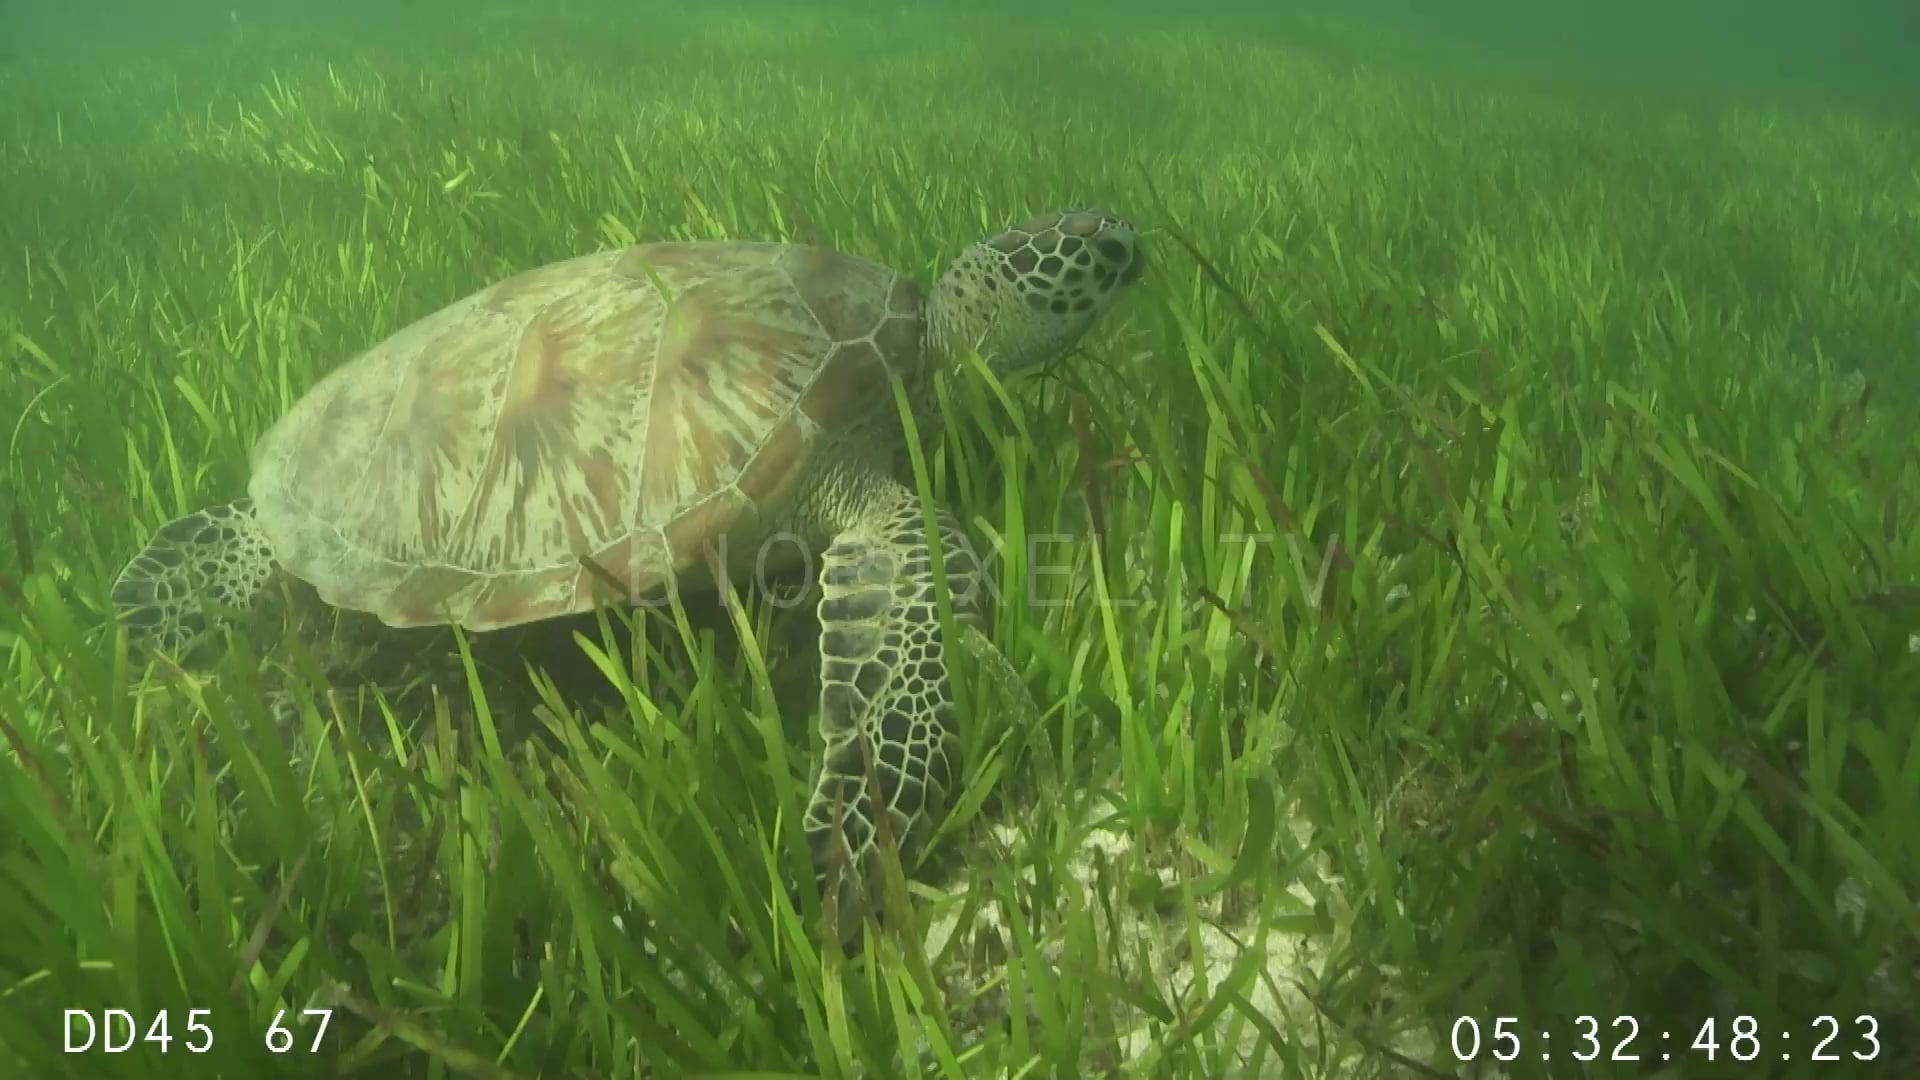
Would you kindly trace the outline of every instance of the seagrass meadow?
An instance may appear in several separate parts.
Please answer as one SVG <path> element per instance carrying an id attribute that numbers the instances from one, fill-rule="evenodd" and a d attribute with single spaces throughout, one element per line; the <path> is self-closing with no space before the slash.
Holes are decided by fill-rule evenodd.
<path id="1" fill-rule="evenodd" d="M 0 1076 L 41 1077 L 1819 1077 L 1920 1076 L 1920 462 L 1910 416 L 1920 400 L 1920 118 L 1891 110 L 1718 91 L 1554 90 L 1547 69 L 1503 81 L 1465 64 L 1394 63 L 1394 46 L 1323 23 L 1194 23 L 979 9 L 421 3 L 296 19 L 232 10 L 0 53 L 0 854 Z M 799 870 L 818 675 L 813 611 L 758 587 L 481 634 L 391 629 L 288 584 L 179 664 L 129 644 L 106 599 L 117 570 L 166 519 L 243 494 L 253 440 L 333 365 L 464 294 L 547 261 L 650 239 L 745 238 L 821 243 L 931 280 L 962 246 L 1028 214 L 1075 202 L 1116 208 L 1145 230 L 1152 269 L 1072 356 L 1005 383 L 965 357 L 941 372 L 937 415 L 918 417 L 902 475 L 959 514 L 1001 597 L 991 631 L 1041 708 L 1027 717 L 967 671 L 959 795 L 926 860 L 889 875 L 885 912 L 839 948 Z M 124 1053 L 65 1053 L 70 1010 L 126 1009 L 142 1036 Z"/>

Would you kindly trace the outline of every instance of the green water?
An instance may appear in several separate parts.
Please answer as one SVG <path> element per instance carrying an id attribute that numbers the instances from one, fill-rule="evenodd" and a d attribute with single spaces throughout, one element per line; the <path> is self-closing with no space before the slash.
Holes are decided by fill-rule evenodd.
<path id="1" fill-rule="evenodd" d="M 6 1075 L 967 1076 L 1459 1076 L 1517 1047 L 1508 1076 L 1901 1076 L 1920 1066 L 1920 460 L 1909 419 L 1920 394 L 1920 21 L 1911 5 L 1399 3 L 1239 5 L 653 3 L 13 4 L 0 14 L 0 744 L 0 1068 Z M 450 303 L 545 263 L 660 240 L 763 239 L 828 246 L 935 284 L 967 244 L 1068 205 L 1109 207 L 1140 227 L 1150 268 L 1068 356 L 1020 374 L 946 355 L 898 479 L 955 517 L 997 584 L 990 639 L 1038 710 L 962 662 L 956 784 L 929 854 L 883 882 L 884 918 L 837 949 L 808 878 L 804 812 L 822 709 L 814 611 L 770 592 L 596 611 L 488 633 L 392 627 L 283 579 L 179 664 L 118 633 L 109 594 L 119 571 L 165 522 L 246 494 L 253 445 L 325 373 Z M 63 1009 L 169 1015 L 172 1046 L 62 1053 Z M 340 492 L 344 469 L 304 480 Z"/>

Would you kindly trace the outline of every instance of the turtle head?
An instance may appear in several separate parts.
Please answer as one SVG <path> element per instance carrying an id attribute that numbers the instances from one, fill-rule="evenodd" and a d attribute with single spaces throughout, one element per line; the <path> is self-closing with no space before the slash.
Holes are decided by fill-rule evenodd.
<path id="1" fill-rule="evenodd" d="M 1016 370 L 1053 357 L 1072 347 L 1126 286 L 1140 278 L 1146 255 L 1134 226 L 1119 216 L 1099 209 L 1077 208 L 1046 214 L 983 239 L 965 249 L 942 276 L 932 298 L 930 316 L 934 347 L 945 357 L 971 346 L 1000 371 Z"/>

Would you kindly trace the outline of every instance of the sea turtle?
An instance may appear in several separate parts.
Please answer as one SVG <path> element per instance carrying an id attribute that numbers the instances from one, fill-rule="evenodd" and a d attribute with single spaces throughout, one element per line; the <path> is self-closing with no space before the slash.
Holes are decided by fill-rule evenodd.
<path id="1" fill-rule="evenodd" d="M 889 835 L 907 845 L 940 813 L 953 775 L 952 704 L 921 502 L 894 476 L 902 434 L 888 372 L 898 374 L 921 417 L 929 418 L 931 371 L 970 348 L 1004 374 L 1069 349 L 1144 267 L 1144 250 L 1132 224 L 1105 210 L 1077 208 L 1040 216 L 964 248 L 928 297 L 910 278 L 881 265 L 815 246 L 736 241 L 650 243 L 568 259 L 508 278 L 406 327 L 321 379 L 256 444 L 247 497 L 167 522 L 116 578 L 111 601 L 134 636 L 168 652 L 181 649 L 208 627 L 202 599 L 244 610 L 279 572 L 310 582 L 330 605 L 372 613 L 394 627 L 456 623 L 476 632 L 586 611 L 612 581 L 634 602 L 772 553 L 820 553 L 819 723 L 825 746 L 804 820 L 817 875 L 853 885 L 872 874 L 877 803 L 888 810 Z M 953 516 L 936 512 L 960 642 L 1008 678 L 1012 668 L 976 629 L 985 612 L 976 557 Z M 843 909 L 864 909 L 864 890 L 841 889 Z"/>

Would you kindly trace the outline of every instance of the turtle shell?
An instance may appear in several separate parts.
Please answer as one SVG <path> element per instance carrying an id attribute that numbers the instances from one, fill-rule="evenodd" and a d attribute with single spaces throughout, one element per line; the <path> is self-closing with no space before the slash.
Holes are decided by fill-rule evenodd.
<path id="1" fill-rule="evenodd" d="M 788 500 L 820 438 L 889 398 L 888 368 L 910 379 L 923 362 L 923 295 L 911 280 L 888 268 L 820 248 L 767 242 L 652 243 L 558 262 L 508 279 L 415 322 L 322 379 L 262 437 L 254 452 L 250 490 L 260 522 L 283 565 L 334 605 L 372 613 L 396 627 L 454 622 L 480 631 L 589 610 L 615 584 L 634 600 L 689 571 L 704 572 L 721 537 L 751 534 Z"/>

